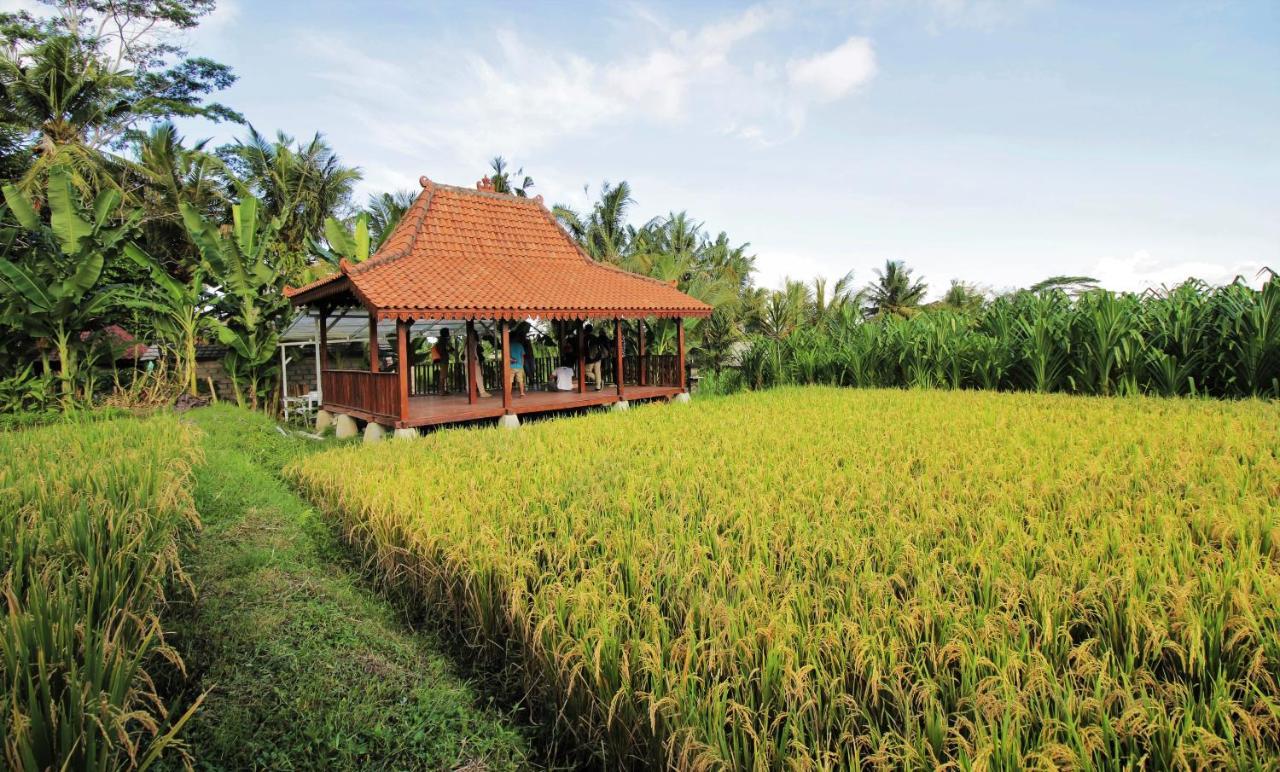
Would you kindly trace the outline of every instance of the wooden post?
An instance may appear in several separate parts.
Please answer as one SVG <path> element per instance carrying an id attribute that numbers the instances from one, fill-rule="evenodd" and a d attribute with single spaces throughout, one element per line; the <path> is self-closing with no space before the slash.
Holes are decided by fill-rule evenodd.
<path id="1" fill-rule="evenodd" d="M 409 357 L 409 337 L 412 320 L 397 320 L 397 343 L 399 394 L 399 413 L 401 421 L 407 421 L 409 417 L 409 380 L 412 364 Z"/>
<path id="2" fill-rule="evenodd" d="M 318 332 L 320 352 L 319 357 L 320 361 L 321 371 L 329 369 L 329 355 L 327 342 L 328 322 L 328 310 L 327 306 L 320 306 L 318 320 Z"/>
<path id="3" fill-rule="evenodd" d="M 678 357 L 677 365 L 678 369 L 678 382 L 681 392 L 687 391 L 686 378 L 685 355 L 685 335 L 684 331 L 683 318 L 676 318 Z"/>
<path id="4" fill-rule="evenodd" d="M 467 320 L 466 325 L 466 352 L 469 387 L 468 388 L 468 398 L 470 404 L 475 404 L 478 400 L 479 385 L 477 379 L 480 371 L 478 365 L 478 344 L 473 320 Z"/>
<path id="5" fill-rule="evenodd" d="M 646 346 L 646 328 L 644 319 L 643 318 L 638 321 L 638 345 L 639 367 L 639 384 L 642 386 L 647 385 L 647 369 Z"/>
<path id="6" fill-rule="evenodd" d="M 377 320 L 376 314 L 371 313 L 369 319 L 369 341 L 370 363 L 370 371 L 376 373 L 380 371 L 380 363 Z"/>
<path id="7" fill-rule="evenodd" d="M 615 375 L 617 394 L 620 400 L 624 399 L 624 353 L 623 324 L 621 318 L 615 318 L 615 344 L 616 352 Z"/>
<path id="8" fill-rule="evenodd" d="M 510 341 L 509 328 L 506 320 L 499 321 L 502 356 L 503 401 L 504 413 L 512 414 L 511 372 L 510 359 Z"/>
<path id="9" fill-rule="evenodd" d="M 586 390 L 586 376 L 585 372 L 586 362 L 586 341 L 585 328 L 586 320 L 580 318 L 577 335 L 577 345 L 578 393 L 585 394 Z"/>

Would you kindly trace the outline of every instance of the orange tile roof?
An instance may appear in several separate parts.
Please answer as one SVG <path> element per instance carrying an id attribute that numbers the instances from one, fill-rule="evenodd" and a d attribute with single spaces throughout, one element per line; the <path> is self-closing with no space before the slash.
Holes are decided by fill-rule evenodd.
<path id="1" fill-rule="evenodd" d="M 422 192 L 375 255 L 360 264 L 343 263 L 339 272 L 301 287 L 284 289 L 295 305 L 307 304 L 350 289 L 363 304 L 375 310 L 379 318 L 422 318 L 441 319 L 549 317 L 566 318 L 625 316 L 697 317 L 710 315 L 712 307 L 676 289 L 672 284 L 592 261 L 541 203 L 541 197 L 532 199 L 438 184 L 424 178 Z"/>

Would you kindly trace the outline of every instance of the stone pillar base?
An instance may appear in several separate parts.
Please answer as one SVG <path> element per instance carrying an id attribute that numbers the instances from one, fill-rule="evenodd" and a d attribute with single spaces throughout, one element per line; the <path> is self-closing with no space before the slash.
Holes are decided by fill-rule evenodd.
<path id="1" fill-rule="evenodd" d="M 498 419 L 498 426 L 507 429 L 515 429 L 520 426 L 520 422 L 518 416 L 514 414 L 505 414 Z"/>
<path id="2" fill-rule="evenodd" d="M 335 432 L 335 436 L 340 439 L 345 439 L 353 437 L 358 433 L 358 428 L 355 419 L 348 415 L 344 414 L 338 414 L 334 420 Z"/>
<path id="3" fill-rule="evenodd" d="M 399 428 L 394 430 L 393 438 L 399 440 L 411 440 L 416 439 L 420 436 L 417 428 Z"/>
<path id="4" fill-rule="evenodd" d="M 691 395 L 687 392 L 681 392 L 674 396 L 673 402 L 678 403 L 687 403 L 691 402 Z"/>
<path id="5" fill-rule="evenodd" d="M 370 421 L 366 426 L 364 432 L 364 442 L 367 444 L 381 441 L 385 439 L 387 432 L 387 428 L 379 424 Z"/>
<path id="6" fill-rule="evenodd" d="M 334 418 L 333 414 L 326 410 L 321 409 L 317 411 L 315 418 L 315 430 L 318 434 L 323 432 L 334 425 Z"/>
<path id="7" fill-rule="evenodd" d="M 611 404 L 610 409 L 615 412 L 627 411 L 629 408 L 629 402 L 625 400 L 622 400 Z"/>

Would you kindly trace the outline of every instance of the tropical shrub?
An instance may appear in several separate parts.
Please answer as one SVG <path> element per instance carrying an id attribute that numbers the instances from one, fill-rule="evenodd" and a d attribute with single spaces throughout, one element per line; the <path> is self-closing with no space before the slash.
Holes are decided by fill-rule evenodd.
<path id="1" fill-rule="evenodd" d="M 1063 291 L 1021 292 L 996 299 L 976 311 L 922 310 L 905 317 L 886 315 L 867 320 L 854 313 L 833 314 L 821 324 L 799 328 L 783 336 L 758 335 L 738 359 L 745 381 L 752 389 L 792 383 L 857 386 L 974 388 L 1102 395 L 1146 393 L 1167 396 L 1280 397 L 1280 276 L 1273 275 L 1258 291 L 1240 281 L 1215 289 L 1195 280 L 1171 289 L 1135 295 L 1090 289 L 1074 299 Z"/>
<path id="2" fill-rule="evenodd" d="M 229 350 L 224 365 L 231 376 L 237 403 L 257 408 L 275 370 L 274 363 L 280 331 L 287 323 L 291 308 L 281 292 L 285 278 L 271 261 L 281 220 L 261 217 L 259 200 L 246 194 L 232 209 L 232 224 L 227 232 L 186 204 L 181 206 L 184 223 L 205 264 L 222 285 L 222 304 L 227 320 L 210 319 L 207 324 Z"/>
<path id="3" fill-rule="evenodd" d="M 48 410 L 54 406 L 52 382 L 51 376 L 34 373 L 34 364 L 30 364 L 10 377 L 0 378 L 0 413 L 38 412 Z"/>
<path id="4" fill-rule="evenodd" d="M 192 711 L 176 714 L 168 711 L 154 681 L 160 668 L 181 667 L 181 662 L 166 642 L 161 620 L 167 588 L 184 580 L 178 554 L 180 539 L 197 524 L 188 488 L 195 455 L 194 429 L 167 416 L 146 421 L 125 420 L 67 423 L 0 435 L 0 564 L 3 568 L 4 630 L 0 637 L 0 725 L 5 759 L 9 769 L 34 771 L 52 769 L 103 770 L 149 767 L 168 749 L 183 755 L 177 735 Z"/>
<path id="5" fill-rule="evenodd" d="M 1280 404 L 1272 402 L 1094 398 L 1055 395 L 810 388 L 760 392 L 693 404 L 545 422 L 513 432 L 463 430 L 438 433 L 429 442 L 340 449 L 298 461 L 286 472 L 335 515 L 387 580 L 416 596 L 476 648 L 506 663 L 565 730 L 612 766 L 695 769 L 1020 768 L 1263 768 L 1280 755 L 1280 467 Z"/>
<path id="6" fill-rule="evenodd" d="M 128 301 L 127 293 L 105 281 L 104 268 L 117 257 L 141 213 L 135 212 L 121 222 L 116 221 L 122 195 L 116 189 L 99 193 L 90 210 L 81 205 L 66 170 L 56 166 L 49 174 L 47 195 L 50 214 L 47 224 L 30 200 L 12 184 L 3 186 L 5 204 L 17 227 L 0 226 L 0 324 L 35 338 L 50 339 L 59 357 L 59 376 L 64 403 L 70 404 L 76 388 L 81 355 L 86 347 L 81 333 L 93 329 L 113 310 Z"/>

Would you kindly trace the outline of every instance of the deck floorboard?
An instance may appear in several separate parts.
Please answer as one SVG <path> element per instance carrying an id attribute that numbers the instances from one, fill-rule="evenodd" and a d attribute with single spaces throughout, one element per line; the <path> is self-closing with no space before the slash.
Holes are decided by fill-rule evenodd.
<path id="1" fill-rule="evenodd" d="M 465 393 L 445 396 L 421 396 L 411 398 L 408 420 L 396 422 L 396 427 L 421 427 L 464 422 L 498 417 L 504 414 L 501 392 L 497 392 L 472 404 Z M 612 404 L 619 400 L 615 386 L 607 386 L 598 392 L 590 388 L 585 392 L 530 391 L 523 397 L 513 394 L 512 411 L 518 415 L 553 412 Z M 624 398 L 629 401 L 671 398 L 680 392 L 677 386 L 624 386 Z M 339 412 L 356 412 L 334 407 Z"/>

